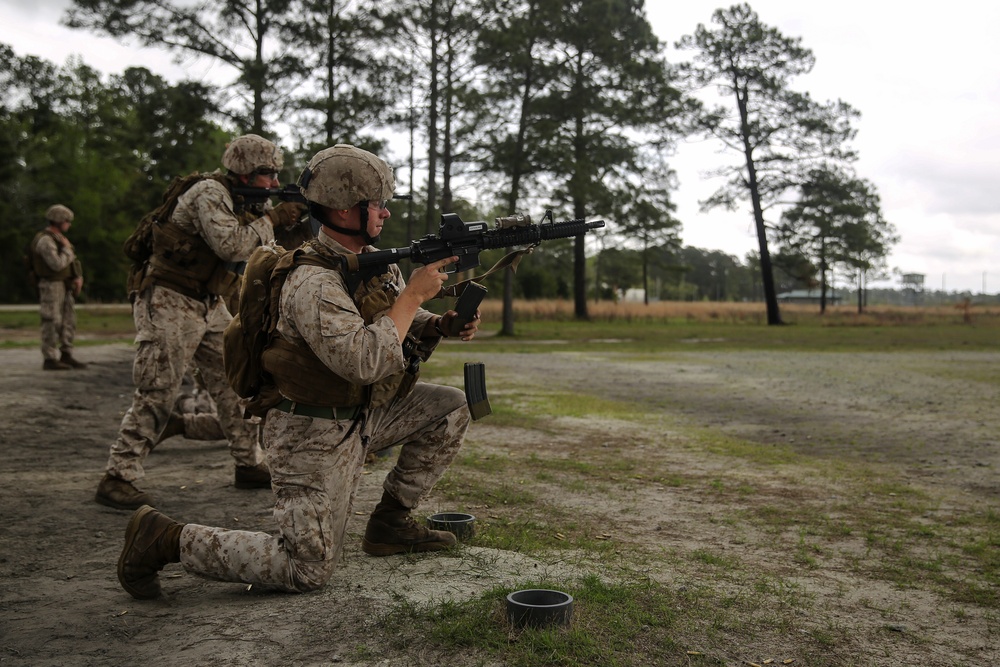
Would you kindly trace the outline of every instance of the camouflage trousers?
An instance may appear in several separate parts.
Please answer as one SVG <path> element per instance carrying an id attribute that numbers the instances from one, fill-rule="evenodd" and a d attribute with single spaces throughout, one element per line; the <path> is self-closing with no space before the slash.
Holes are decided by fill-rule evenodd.
<path id="1" fill-rule="evenodd" d="M 225 439 L 225 434 L 222 429 L 217 415 L 213 413 L 181 413 L 181 417 L 183 421 L 183 438 L 190 440 L 194 440 L 205 441 Z"/>
<path id="2" fill-rule="evenodd" d="M 209 393 L 199 385 L 201 374 L 196 368 L 192 374 L 198 377 L 198 381 L 191 381 L 192 386 L 182 388 L 181 394 L 176 401 L 173 416 L 182 420 L 183 424 L 183 437 L 189 440 L 213 440 L 226 439 L 219 422 L 216 406 Z M 241 411 L 246 404 L 242 399 L 240 405 Z M 258 419 L 255 417 L 249 421 L 256 424 Z M 190 384 L 185 378 L 185 385 Z"/>
<path id="3" fill-rule="evenodd" d="M 289 592 L 304 592 L 320 588 L 329 580 L 339 560 L 366 454 L 401 444 L 397 462 L 384 481 L 383 488 L 407 507 L 414 509 L 444 473 L 459 450 L 471 418 L 463 391 L 452 387 L 417 383 L 411 395 L 370 413 L 362 435 L 351 421 L 318 419 L 271 410 L 264 423 L 264 447 L 276 497 L 273 513 L 279 534 L 231 530 L 187 524 L 180 537 L 181 562 L 188 571 L 217 580 L 255 584 Z"/>
<path id="4" fill-rule="evenodd" d="M 58 360 L 61 352 L 69 354 L 72 350 L 76 331 L 75 299 L 71 290 L 67 289 L 63 281 L 40 280 L 38 284 L 39 293 L 41 328 L 41 352 L 45 359 Z"/>
<path id="5" fill-rule="evenodd" d="M 133 310 L 138 348 L 133 367 L 133 380 L 136 387 L 131 406 L 124 415 L 117 440 L 112 444 L 106 470 L 109 475 L 128 481 L 140 480 L 144 474 L 142 463 L 157 442 L 174 407 L 185 374 L 194 364 L 198 367 L 203 381 L 217 408 L 217 418 L 238 466 L 256 466 L 264 460 L 258 441 L 256 427 L 243 419 L 239 399 L 226 380 L 222 356 L 222 316 L 230 319 L 223 305 L 215 304 L 222 311 L 211 311 L 212 307 L 166 288 L 154 287 L 135 301 Z"/>

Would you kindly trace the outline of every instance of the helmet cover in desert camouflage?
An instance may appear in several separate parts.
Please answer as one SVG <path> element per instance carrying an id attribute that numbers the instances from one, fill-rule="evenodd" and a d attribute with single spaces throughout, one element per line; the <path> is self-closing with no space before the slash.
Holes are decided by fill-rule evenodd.
<path id="1" fill-rule="evenodd" d="M 74 212 L 65 206 L 60 204 L 56 204 L 49 207 L 46 212 L 45 219 L 50 222 L 55 223 L 72 222 L 74 218 Z"/>
<path id="2" fill-rule="evenodd" d="M 379 157 L 365 150 L 346 144 L 339 144 L 318 152 L 311 160 L 299 179 L 298 184 L 307 200 L 334 209 L 348 209 L 363 201 L 386 200 L 391 198 L 395 188 L 395 182 L 391 167 Z"/>
<path id="3" fill-rule="evenodd" d="M 228 170 L 236 174 L 247 175 L 257 172 L 279 172 L 283 165 L 283 155 L 281 150 L 272 142 L 258 135 L 248 134 L 237 138 L 228 144 L 222 158 L 222 164 Z"/>

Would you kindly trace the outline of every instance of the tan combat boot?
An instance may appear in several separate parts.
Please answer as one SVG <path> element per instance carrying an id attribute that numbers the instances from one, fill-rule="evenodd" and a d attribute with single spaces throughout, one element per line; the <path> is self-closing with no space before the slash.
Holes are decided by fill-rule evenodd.
<path id="1" fill-rule="evenodd" d="M 235 470 L 234 487 L 240 489 L 244 489 L 271 488 L 271 477 L 268 469 L 266 463 L 261 463 L 256 466 L 243 466 L 237 465 Z"/>
<path id="2" fill-rule="evenodd" d="M 61 355 L 60 362 L 74 369 L 83 369 L 87 368 L 88 364 L 79 361 L 74 358 L 71 353 L 63 352 Z"/>
<path id="3" fill-rule="evenodd" d="M 97 503 L 117 509 L 135 510 L 145 505 L 154 505 L 154 501 L 150 495 L 139 490 L 130 482 L 105 474 L 98 486 L 95 497 Z"/>
<path id="4" fill-rule="evenodd" d="M 453 547 L 457 544 L 457 538 L 451 532 L 431 530 L 415 521 L 410 514 L 410 510 L 385 491 L 382 498 L 373 512 L 367 525 L 362 543 L 363 552 L 373 556 L 386 556 L 395 554 L 443 550 Z"/>
<path id="5" fill-rule="evenodd" d="M 53 359 L 45 359 L 43 363 L 43 370 L 71 370 L 73 367 L 59 360 Z"/>
<path id="6" fill-rule="evenodd" d="M 158 572 L 168 563 L 180 562 L 180 535 L 184 525 L 173 520 L 148 506 L 143 506 L 134 513 L 126 529 L 124 546 L 117 565 L 118 578 L 124 590 L 137 599 L 150 599 L 158 597 L 161 593 Z"/>

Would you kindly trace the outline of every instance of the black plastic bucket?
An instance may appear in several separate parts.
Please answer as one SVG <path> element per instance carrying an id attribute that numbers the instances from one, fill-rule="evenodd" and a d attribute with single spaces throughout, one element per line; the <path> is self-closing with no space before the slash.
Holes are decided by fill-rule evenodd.
<path id="1" fill-rule="evenodd" d="M 527 627 L 538 628 L 557 625 L 567 625 L 571 622 L 573 607 L 573 596 L 560 591 L 544 589 L 528 589 L 514 592 L 507 595 L 507 613 L 508 619 L 512 626 L 520 628 Z"/>
<path id="2" fill-rule="evenodd" d="M 475 516 L 467 513 L 449 512 L 443 512 L 431 515 L 427 519 L 428 526 L 433 530 L 442 530 L 452 532 L 459 541 L 465 541 L 472 538 L 475 533 Z"/>

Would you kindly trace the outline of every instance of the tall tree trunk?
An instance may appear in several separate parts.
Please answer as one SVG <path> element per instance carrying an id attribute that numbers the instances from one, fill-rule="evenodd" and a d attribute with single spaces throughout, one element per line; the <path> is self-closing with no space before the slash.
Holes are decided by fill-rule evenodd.
<path id="1" fill-rule="evenodd" d="M 328 6 L 327 27 L 326 82 L 327 93 L 325 103 L 326 109 L 324 123 L 326 145 L 333 146 L 334 140 L 335 124 L 333 110 L 333 106 L 336 93 L 336 86 L 334 78 L 336 59 L 336 42 L 334 32 L 336 13 L 336 0 L 329 0 Z"/>
<path id="2" fill-rule="evenodd" d="M 823 236 L 820 246 L 820 270 L 821 286 L 820 309 L 820 314 L 825 314 L 827 300 L 826 296 L 827 292 L 827 273 L 826 250 L 826 240 Z"/>
<path id="3" fill-rule="evenodd" d="M 864 272 L 859 269 L 858 271 L 857 308 L 858 315 L 863 313 L 864 291 Z"/>
<path id="4" fill-rule="evenodd" d="M 449 212 L 453 210 L 453 199 L 451 183 L 453 157 L 452 152 L 452 124 L 454 92 L 455 88 L 454 75 L 454 50 L 451 43 L 452 33 L 453 3 L 449 2 L 443 31 L 446 46 L 444 88 L 443 94 L 444 100 L 444 122 L 442 160 L 442 185 L 441 208 L 442 212 Z"/>
<path id="5" fill-rule="evenodd" d="M 528 44 L 528 53 L 521 92 L 517 136 L 514 147 L 511 168 L 511 187 L 508 199 L 508 213 L 515 214 L 519 199 L 523 157 L 528 123 L 529 106 L 534 80 L 534 59 L 530 57 L 534 41 Z M 514 283 L 514 271 L 508 267 L 504 272 L 502 321 L 500 335 L 510 336 L 514 335 L 513 291 Z M 537 3 L 531 2 L 529 8 L 529 20 L 536 15 Z M 507 248 L 506 252 L 511 252 L 512 248 Z"/>
<path id="6" fill-rule="evenodd" d="M 769 252 L 758 183 L 753 155 L 753 148 L 750 142 L 746 93 L 737 92 L 736 96 L 741 122 L 741 132 L 747 169 L 748 181 L 759 247 L 761 270 L 761 276 L 766 305 L 768 325 L 782 325 L 773 274 L 773 268 Z M 734 89 L 740 91 L 739 83 L 734 77 Z"/>
<path id="7" fill-rule="evenodd" d="M 406 225 L 407 233 L 406 238 L 409 240 L 415 238 L 414 229 L 414 185 L 415 163 L 415 147 L 416 117 L 414 101 L 414 76 L 411 62 L 410 76 L 409 81 L 409 107 L 408 120 L 409 142 L 409 177 L 410 197 L 407 203 L 407 218 Z"/>
<path id="8" fill-rule="evenodd" d="M 649 306 L 648 287 L 648 256 L 649 248 L 647 246 L 643 248 L 642 259 L 642 279 L 644 298 L 644 305 Z"/>
<path id="9" fill-rule="evenodd" d="M 425 222 L 425 233 L 434 233 L 436 226 L 437 190 L 436 186 L 438 143 L 437 125 L 438 121 L 438 100 L 439 96 L 438 83 L 438 39 L 437 18 L 438 0 L 431 0 L 429 23 L 429 32 L 431 53 L 430 66 L 430 93 L 428 115 L 428 177 L 427 206 Z"/>
<path id="10" fill-rule="evenodd" d="M 586 214 L 586 205 L 584 179 L 580 171 L 587 162 L 584 134 L 584 119 L 578 112 L 575 119 L 574 152 L 574 172 L 570 187 L 575 219 L 583 219 Z M 579 320 L 589 320 L 586 294 L 586 270 L 585 235 L 580 235 L 574 239 L 574 317 Z M 584 93 L 582 51 L 577 54 L 577 66 L 572 99 L 582 100 Z M 586 105 L 578 104 L 577 109 L 583 109 Z"/>
<path id="11" fill-rule="evenodd" d="M 263 46 L 266 24 L 262 17 L 263 13 L 262 0 L 257 0 L 255 16 L 256 20 L 255 51 L 255 57 L 248 83 L 250 84 L 253 92 L 253 120 L 251 132 L 262 135 L 264 134 L 264 105 L 263 94 L 267 84 L 266 78 L 267 70 L 263 56 Z"/>
<path id="12" fill-rule="evenodd" d="M 574 240 L 574 288 L 575 318 L 581 320 L 588 320 L 589 316 L 586 297 L 586 270 L 585 235 L 579 235 Z M 581 202 L 577 202 L 574 206 L 574 218 L 585 218 L 585 210 Z"/>

